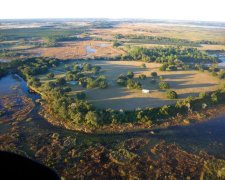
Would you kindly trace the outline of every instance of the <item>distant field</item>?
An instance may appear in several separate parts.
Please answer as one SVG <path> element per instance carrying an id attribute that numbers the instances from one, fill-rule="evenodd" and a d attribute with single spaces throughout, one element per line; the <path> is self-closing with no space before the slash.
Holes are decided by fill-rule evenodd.
<path id="1" fill-rule="evenodd" d="M 38 54 L 45 57 L 55 57 L 61 59 L 71 59 L 78 58 L 97 57 L 112 57 L 124 54 L 124 51 L 120 50 L 121 49 L 116 49 L 112 47 L 112 43 L 99 41 L 82 41 L 78 42 L 74 42 L 62 43 L 62 46 L 60 47 L 39 48 L 38 48 L 27 51 L 33 54 Z"/>
<path id="2" fill-rule="evenodd" d="M 157 71 L 160 64 L 154 63 L 146 63 L 147 68 L 142 68 L 141 66 L 142 62 L 132 61 L 104 61 L 90 60 L 89 63 L 96 65 L 103 67 L 102 68 L 101 74 L 105 75 L 109 83 L 109 87 L 106 89 L 86 89 L 79 86 L 71 86 L 73 90 L 70 95 L 76 94 L 76 92 L 80 91 L 84 91 L 87 95 L 87 100 L 99 108 L 126 109 L 131 110 L 140 107 L 142 108 L 147 107 L 156 107 L 168 104 L 174 103 L 174 100 L 170 100 L 166 99 L 165 95 L 165 91 L 159 89 L 157 84 L 152 84 L 151 82 L 150 73 L 154 71 L 158 72 L 159 76 L 163 76 L 164 80 L 169 83 L 172 89 L 176 90 L 180 98 L 185 98 L 189 96 L 196 96 L 201 92 L 212 91 L 218 88 L 218 85 L 220 81 L 216 78 L 211 76 L 210 74 L 196 71 L 186 71 L 164 72 Z M 146 74 L 148 78 L 145 80 L 140 80 L 143 86 L 143 88 L 150 89 L 151 92 L 148 94 L 142 94 L 141 90 L 129 90 L 125 87 L 122 87 L 116 84 L 115 79 L 121 74 L 125 74 L 129 71 L 133 71 L 136 79 L 139 74 Z M 62 66 L 51 70 L 53 72 L 58 75 L 55 77 L 63 77 L 65 72 L 64 65 L 60 65 Z M 46 76 L 40 76 L 42 81 L 47 81 Z"/>
<path id="3" fill-rule="evenodd" d="M 197 27 L 185 26 L 173 25 L 169 24 L 139 23 L 127 23 L 119 25 L 115 28 L 111 29 L 98 29 L 93 31 L 94 34 L 97 35 L 104 37 L 108 39 L 112 38 L 115 34 L 121 34 L 126 35 L 133 34 L 138 35 L 153 36 L 157 36 L 173 38 L 185 39 L 195 41 L 206 40 L 213 41 L 217 41 L 223 43 L 225 43 L 225 29 L 223 28 L 217 28 Z"/>

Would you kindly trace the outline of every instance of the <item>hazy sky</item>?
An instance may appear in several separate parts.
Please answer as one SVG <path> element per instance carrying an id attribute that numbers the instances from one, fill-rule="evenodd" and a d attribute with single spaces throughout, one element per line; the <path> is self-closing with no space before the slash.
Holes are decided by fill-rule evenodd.
<path id="1" fill-rule="evenodd" d="M 135 18 L 158 19 L 172 19 L 195 20 L 223 21 L 225 22 L 225 0 L 0 0 L 0 19 L 23 18 Z"/>

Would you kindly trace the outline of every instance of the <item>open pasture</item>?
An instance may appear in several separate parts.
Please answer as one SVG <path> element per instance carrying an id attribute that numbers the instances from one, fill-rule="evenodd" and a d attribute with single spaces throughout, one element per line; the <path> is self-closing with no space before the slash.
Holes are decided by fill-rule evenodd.
<path id="1" fill-rule="evenodd" d="M 161 64 L 155 63 L 146 63 L 146 68 L 140 67 L 144 62 L 134 61 L 110 61 L 90 60 L 86 62 L 96 65 L 101 66 L 101 70 L 100 74 L 105 75 L 109 85 L 109 87 L 105 89 L 94 88 L 90 89 L 86 89 L 80 86 L 76 85 L 70 85 L 72 88 L 72 92 L 70 92 L 71 97 L 72 96 L 81 91 L 85 92 L 87 96 L 87 100 L 98 108 L 103 108 L 122 109 L 131 110 L 137 108 L 153 107 L 157 107 L 174 103 L 176 100 L 168 100 L 165 94 L 165 90 L 160 90 L 158 86 L 159 77 L 156 83 L 152 83 L 151 72 L 157 72 L 158 76 L 162 76 L 164 81 L 168 82 L 172 89 L 178 93 L 179 98 L 185 98 L 189 96 L 197 96 L 201 92 L 205 92 L 212 91 L 217 89 L 220 82 L 216 77 L 213 77 L 209 74 L 204 72 L 194 71 L 181 71 L 163 72 L 158 70 Z M 139 90 L 131 90 L 124 87 L 119 86 L 116 82 L 117 77 L 121 74 L 127 74 L 128 71 L 132 71 L 135 75 L 134 78 L 141 82 L 143 89 L 150 89 L 150 94 L 144 94 Z M 65 74 L 65 66 L 63 62 L 62 65 L 56 68 L 51 69 L 51 71 L 57 75 L 54 77 L 63 77 Z M 145 74 L 148 78 L 144 80 L 139 80 L 138 77 L 139 74 Z M 48 81 L 45 75 L 40 76 L 41 81 Z M 74 61 L 80 63 L 84 63 L 84 61 Z M 72 62 L 68 64 L 69 66 L 73 64 Z"/>

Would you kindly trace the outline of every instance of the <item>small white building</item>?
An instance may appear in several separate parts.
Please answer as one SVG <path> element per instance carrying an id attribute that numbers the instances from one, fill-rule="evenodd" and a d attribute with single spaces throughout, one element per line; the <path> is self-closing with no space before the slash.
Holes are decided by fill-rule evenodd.
<path id="1" fill-rule="evenodd" d="M 142 89 L 142 93 L 145 94 L 146 94 L 150 93 L 150 90 L 146 89 Z"/>

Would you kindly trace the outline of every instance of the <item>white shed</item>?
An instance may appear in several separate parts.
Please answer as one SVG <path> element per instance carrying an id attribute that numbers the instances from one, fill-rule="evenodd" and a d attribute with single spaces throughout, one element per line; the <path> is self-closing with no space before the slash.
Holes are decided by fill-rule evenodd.
<path id="1" fill-rule="evenodd" d="M 145 94 L 146 94 L 150 93 L 150 90 L 146 89 L 142 89 L 142 93 Z"/>

